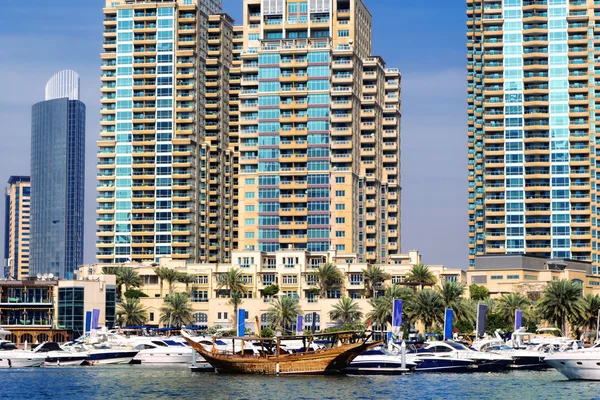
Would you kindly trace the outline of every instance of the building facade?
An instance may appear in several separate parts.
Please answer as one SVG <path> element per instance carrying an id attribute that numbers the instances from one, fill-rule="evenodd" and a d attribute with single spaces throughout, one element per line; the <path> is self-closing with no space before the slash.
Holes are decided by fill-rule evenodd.
<path id="1" fill-rule="evenodd" d="M 220 13 L 220 3 L 197 0 L 158 2 L 107 0 L 105 11 L 104 51 L 102 55 L 102 125 L 99 156 L 97 259 L 102 263 L 156 260 L 164 256 L 194 262 L 231 262 L 231 250 L 240 249 L 273 252 L 283 249 L 326 252 L 332 249 L 358 255 L 360 260 L 379 263 L 400 252 L 400 72 L 386 66 L 381 58 L 371 56 L 371 15 L 360 0 L 324 0 L 298 1 L 244 0 L 243 24 L 236 26 L 229 16 Z"/>
<path id="2" fill-rule="evenodd" d="M 223 327 L 231 327 L 232 307 L 226 289 L 218 286 L 220 275 L 232 268 L 239 268 L 243 273 L 247 292 L 240 307 L 248 311 L 248 325 L 254 326 L 255 317 L 259 317 L 262 325 L 267 326 L 266 314 L 274 298 L 264 295 L 264 289 L 275 284 L 280 288 L 277 296 L 290 296 L 298 299 L 301 309 L 308 317 L 307 326 L 311 325 L 310 314 L 315 311 L 318 315 L 317 326 L 323 329 L 336 324 L 329 316 L 329 312 L 341 297 L 349 297 L 356 300 L 365 315 L 370 309 L 365 288 L 363 270 L 367 268 L 367 264 L 359 261 L 357 256 L 348 256 L 338 251 L 320 252 L 309 252 L 298 250 L 283 250 L 272 253 L 241 250 L 233 251 L 231 263 L 207 263 L 195 264 L 169 258 L 162 258 L 159 263 L 130 263 L 117 265 L 136 269 L 142 280 L 142 284 L 139 289 L 149 296 L 139 299 L 149 312 L 148 325 L 159 326 L 160 312 L 165 296 L 169 295 L 169 286 L 166 282 L 161 285 L 158 277 L 155 272 L 156 267 L 172 268 L 182 273 L 194 275 L 195 279 L 192 284 L 175 283 L 172 288 L 173 292 L 187 292 L 190 296 L 196 325 L 203 327 L 219 325 Z M 390 257 L 390 264 L 382 265 L 383 269 L 391 275 L 391 279 L 375 289 L 377 295 L 382 295 L 386 287 L 395 284 L 402 285 L 407 274 L 414 265 L 421 262 L 420 254 L 416 251 L 411 251 L 407 254 L 400 254 Z M 322 300 L 319 296 L 316 279 L 314 274 L 319 265 L 327 262 L 335 263 L 343 275 L 343 281 L 337 286 L 330 289 Z M 441 265 L 434 265 L 429 268 L 439 281 L 446 280 L 466 283 L 466 272 L 462 270 L 450 270 Z M 80 267 L 79 276 L 83 277 L 100 275 L 106 263 Z"/>
<path id="3" fill-rule="evenodd" d="M 116 276 L 105 275 L 76 280 L 34 279 L 28 280 L 0 280 L 0 327 L 12 332 L 9 339 L 15 343 L 33 343 L 47 341 L 63 342 L 80 336 L 84 333 L 86 312 L 96 309 L 100 310 L 99 319 L 99 326 L 113 327 L 115 323 L 116 311 Z"/>
<path id="4" fill-rule="evenodd" d="M 75 270 L 83 261 L 84 219 L 85 139 L 85 105 L 79 99 L 79 77 L 74 71 L 60 71 L 47 82 L 45 100 L 32 106 L 31 167 L 31 226 L 30 275 L 53 273 L 55 277 L 70 278 Z"/>
<path id="5" fill-rule="evenodd" d="M 382 58 L 372 56 L 372 16 L 360 0 L 314 0 L 308 1 L 244 0 L 241 48 L 241 89 L 239 95 L 239 145 L 240 155 L 239 178 L 239 248 L 271 252 L 287 249 L 314 252 L 336 250 L 348 254 L 357 253 L 359 260 L 374 263 L 387 263 L 390 257 L 400 253 L 400 75 L 397 69 L 387 68 Z"/>
<path id="6" fill-rule="evenodd" d="M 475 265 L 475 256 L 484 255 L 525 253 L 550 258 L 566 258 L 592 262 L 592 273 L 598 273 L 598 253 L 596 179 L 596 126 L 595 104 L 598 70 L 596 66 L 598 36 L 596 25 L 600 4 L 588 1 L 467 0 L 469 181 L 469 232 L 470 266 Z"/>
<path id="7" fill-rule="evenodd" d="M 476 257 L 475 267 L 466 271 L 468 285 L 476 284 L 485 286 L 489 291 L 491 297 L 496 298 L 509 293 L 517 293 L 535 300 L 540 299 L 548 282 L 559 280 L 570 280 L 582 286 L 582 295 L 600 293 L 600 278 L 593 272 L 592 263 L 588 262 L 564 259 L 546 259 L 545 257 L 525 255 L 488 255 Z"/>
<path id="8" fill-rule="evenodd" d="M 10 176 L 5 193 L 5 214 L 4 273 L 3 277 L 11 277 L 17 279 L 21 279 L 29 276 L 30 236 L 31 200 L 30 189 L 30 177 L 26 176 Z"/>

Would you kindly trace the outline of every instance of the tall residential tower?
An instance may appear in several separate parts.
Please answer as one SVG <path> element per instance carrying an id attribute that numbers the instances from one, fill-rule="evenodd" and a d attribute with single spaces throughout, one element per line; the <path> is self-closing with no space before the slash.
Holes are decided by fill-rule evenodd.
<path id="1" fill-rule="evenodd" d="M 31 228 L 30 275 L 51 273 L 60 278 L 69 278 L 83 261 L 85 152 L 85 105 L 79 99 L 79 76 L 73 71 L 60 71 L 47 82 L 45 101 L 35 104 L 32 109 L 31 164 Z"/>
<path id="2" fill-rule="evenodd" d="M 390 255 L 400 253 L 400 72 L 387 67 L 381 58 L 372 56 L 372 16 L 361 0 L 244 0 L 243 43 L 239 105 L 239 141 L 240 145 L 239 196 L 239 247 L 269 252 L 292 249 L 320 252 L 332 249 L 348 254 L 358 254 L 359 260 L 384 264 Z"/>
<path id="3" fill-rule="evenodd" d="M 469 207 L 470 265 L 474 264 L 475 255 L 524 253 L 552 258 L 568 258 L 593 262 L 597 273 L 598 253 L 596 179 L 596 132 L 600 130 L 595 122 L 600 71 L 597 61 L 600 54 L 600 3 L 596 1 L 571 0 L 467 0 L 469 153 Z"/>
<path id="4" fill-rule="evenodd" d="M 31 216 L 30 209 L 30 177 L 26 176 L 10 176 L 5 194 L 5 216 L 4 271 L 3 277 L 12 277 L 16 279 L 24 279 L 29 277 L 30 235 L 30 220 Z"/>

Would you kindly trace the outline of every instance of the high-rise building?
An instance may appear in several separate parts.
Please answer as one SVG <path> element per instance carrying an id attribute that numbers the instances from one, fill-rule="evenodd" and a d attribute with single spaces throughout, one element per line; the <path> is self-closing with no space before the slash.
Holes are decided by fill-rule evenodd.
<path id="1" fill-rule="evenodd" d="M 239 248 L 271 252 L 286 249 L 303 249 L 316 252 L 334 250 L 358 255 L 360 261 L 385 264 L 389 256 L 400 252 L 400 72 L 388 67 L 381 58 L 372 56 L 372 16 L 361 0 L 244 0 L 242 39 L 241 90 L 239 96 Z"/>
<path id="2" fill-rule="evenodd" d="M 371 15 L 360 0 L 314 0 L 308 1 L 244 0 L 244 24 L 237 26 L 227 14 L 220 14 L 220 2 L 197 0 L 150 2 L 134 0 L 106 0 L 104 51 L 102 55 L 102 125 L 99 156 L 98 219 L 98 261 L 107 263 L 157 259 L 165 256 L 197 262 L 230 262 L 232 249 L 244 249 L 271 252 L 284 249 L 357 253 L 362 261 L 381 262 L 400 251 L 400 71 L 387 68 L 381 58 L 371 56 Z"/>
<path id="3" fill-rule="evenodd" d="M 566 258 L 592 262 L 596 274 L 598 262 L 598 237 L 596 223 L 596 109 L 595 100 L 598 96 L 598 37 L 596 23 L 600 9 L 599 2 L 572 0 L 467 0 L 468 82 L 469 237 L 470 265 L 474 266 L 475 256 L 486 254 L 514 254 L 523 253 L 551 258 Z"/>
<path id="4" fill-rule="evenodd" d="M 12 277 L 16 279 L 21 279 L 29 277 L 30 235 L 30 177 L 26 176 L 11 176 L 8 181 L 8 186 L 5 192 L 5 212 L 4 277 Z"/>
<path id="5" fill-rule="evenodd" d="M 69 278 L 83 261 L 85 152 L 85 104 L 79 100 L 79 76 L 73 71 L 60 71 L 47 82 L 45 100 L 32 106 L 31 165 L 31 224 L 30 275 L 49 274 L 62 278 Z"/>
<path id="6" fill-rule="evenodd" d="M 227 61 L 216 60 L 208 44 L 208 16 L 221 12 L 221 0 L 181 0 L 173 1 L 107 0 L 104 10 L 104 49 L 102 56 L 101 136 L 99 142 L 97 213 L 97 257 L 100 262 L 124 262 L 128 260 L 151 260 L 166 256 L 191 261 L 224 261 L 229 257 L 231 232 L 225 229 L 226 217 L 232 218 L 220 205 L 232 200 L 224 195 L 226 182 L 231 182 L 231 158 L 226 161 L 227 135 L 227 110 L 224 106 L 226 88 L 213 81 L 214 69 L 227 68 Z M 213 103 L 212 97 L 222 100 L 219 104 Z M 224 171 L 227 163 L 230 173 Z M 209 95 L 214 94 L 206 105 Z"/>

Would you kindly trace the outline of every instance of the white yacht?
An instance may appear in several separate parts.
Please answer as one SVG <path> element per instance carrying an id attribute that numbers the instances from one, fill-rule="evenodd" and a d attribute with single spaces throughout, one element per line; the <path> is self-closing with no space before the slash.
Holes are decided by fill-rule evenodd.
<path id="1" fill-rule="evenodd" d="M 470 349 L 463 345 L 463 344 L 451 341 L 432 341 L 426 343 L 424 349 L 429 351 L 438 356 L 460 359 L 469 360 L 473 361 L 472 369 L 483 372 L 498 371 L 508 368 L 513 362 L 513 358 L 497 354 L 475 351 Z"/>
<path id="2" fill-rule="evenodd" d="M 548 364 L 556 369 L 570 380 L 589 380 L 600 381 L 600 348 L 596 347 L 588 349 L 554 353 L 549 355 L 544 359 Z"/>
<path id="3" fill-rule="evenodd" d="M 16 345 L 15 345 L 9 341 L 4 340 L 5 336 L 10 335 L 10 331 L 5 331 L 0 328 L 0 368 L 15 368 L 40 367 L 44 362 L 46 357 L 41 355 L 36 354 L 30 351 L 22 350 L 17 349 Z"/>
<path id="4" fill-rule="evenodd" d="M 33 353 L 46 357 L 44 363 L 45 366 L 79 366 L 87 360 L 88 356 L 86 353 L 66 351 L 54 342 L 45 342 L 34 348 Z"/>
<path id="5" fill-rule="evenodd" d="M 150 364 L 180 364 L 178 363 L 188 364 L 191 362 L 192 358 L 193 349 L 189 346 L 175 340 L 152 338 L 148 338 L 145 340 L 140 340 L 140 343 L 135 346 L 135 348 L 140 350 L 134 358 L 133 363 Z"/>
<path id="6" fill-rule="evenodd" d="M 377 346 L 359 355 L 346 367 L 345 372 L 349 374 L 376 375 L 391 375 L 404 374 L 415 370 L 420 361 L 413 355 L 407 355 L 406 360 L 406 364 L 402 368 L 402 360 L 400 355 L 389 352 L 382 346 Z"/>
<path id="7" fill-rule="evenodd" d="M 513 334 L 512 341 L 507 343 L 500 337 L 499 332 L 496 332 L 496 336 L 492 338 L 485 338 L 474 341 L 471 347 L 480 352 L 487 352 L 501 355 L 507 357 L 512 357 L 513 362 L 509 367 L 513 369 L 544 369 L 549 368 L 548 364 L 544 362 L 544 358 L 552 348 L 549 344 L 529 345 L 525 345 L 523 337 L 530 334 L 518 331 Z M 508 345 L 511 344 L 516 347 Z"/>

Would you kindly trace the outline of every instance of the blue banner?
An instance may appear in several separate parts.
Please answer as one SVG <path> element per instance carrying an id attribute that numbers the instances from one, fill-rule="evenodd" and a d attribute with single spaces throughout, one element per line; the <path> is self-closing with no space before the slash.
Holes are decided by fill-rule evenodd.
<path id="1" fill-rule="evenodd" d="M 477 319 L 476 331 L 477 337 L 482 337 L 485 335 L 486 327 L 486 319 L 488 307 L 484 304 L 480 303 L 478 306 Z"/>
<path id="2" fill-rule="evenodd" d="M 515 310 L 515 330 L 517 330 L 521 328 L 522 326 L 522 314 L 523 314 L 521 310 Z"/>
<path id="3" fill-rule="evenodd" d="M 99 323 L 100 309 L 93 309 L 92 314 L 92 329 L 99 329 Z"/>
<path id="4" fill-rule="evenodd" d="M 86 311 L 85 316 L 85 333 L 89 333 L 91 331 L 92 319 L 92 312 L 90 311 Z"/>
<path id="5" fill-rule="evenodd" d="M 445 313 L 444 330 L 444 341 L 449 340 L 451 340 L 453 335 L 453 310 L 451 309 L 446 309 Z"/>
<path id="6" fill-rule="evenodd" d="M 402 323 L 402 319 L 403 303 L 401 299 L 394 299 L 393 303 L 392 324 L 392 334 L 395 338 L 399 338 L 400 336 Z"/>
<path id="7" fill-rule="evenodd" d="M 243 309 L 238 309 L 237 324 L 237 335 L 240 337 L 245 336 L 245 327 L 246 311 Z"/>
<path id="8" fill-rule="evenodd" d="M 302 335 L 303 331 L 303 317 L 302 315 L 298 315 L 297 317 L 296 326 L 296 334 L 298 335 Z"/>

